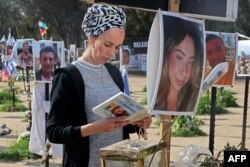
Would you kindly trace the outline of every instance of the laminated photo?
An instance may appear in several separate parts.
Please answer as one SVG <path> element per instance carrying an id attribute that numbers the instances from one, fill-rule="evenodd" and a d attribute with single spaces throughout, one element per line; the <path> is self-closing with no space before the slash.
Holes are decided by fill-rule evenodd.
<path id="1" fill-rule="evenodd" d="M 33 68 L 34 63 L 33 62 L 33 53 L 34 47 L 33 42 L 34 44 L 34 39 L 17 39 L 17 40 L 13 48 L 13 54 L 12 52 L 13 59 L 16 63 L 17 67 L 17 69 L 27 69 L 32 70 Z"/>
<path id="2" fill-rule="evenodd" d="M 233 86 L 235 73 L 236 56 L 237 46 L 237 38 L 235 33 L 217 32 L 213 32 L 207 31 L 205 40 L 206 42 L 206 66 L 204 76 L 205 76 L 204 87 L 204 91 L 206 85 L 219 87 L 232 86 Z"/>
<path id="3" fill-rule="evenodd" d="M 199 97 L 202 91 L 203 73 L 205 65 L 204 34 L 205 34 L 204 27 L 204 21 L 187 17 L 179 14 L 158 10 L 152 25 L 149 38 L 148 52 L 147 77 L 147 96 L 150 112 L 156 115 L 193 115 L 197 106 Z"/>
<path id="4" fill-rule="evenodd" d="M 239 40 L 238 43 L 237 61 L 236 68 L 237 72 L 237 76 L 242 77 L 250 76 L 250 40 Z"/>
<path id="5" fill-rule="evenodd" d="M 34 55 L 33 53 L 34 69 L 35 81 L 38 82 L 51 83 L 54 74 L 54 70 L 60 67 L 64 67 L 66 65 L 65 61 L 61 61 L 64 60 L 65 60 L 65 56 L 64 45 L 63 41 L 57 41 L 45 40 L 42 40 L 34 42 Z M 51 76 L 52 78 L 49 80 L 45 80 L 43 76 L 41 74 L 42 68 L 46 69 L 51 68 L 49 64 L 45 62 L 46 60 L 42 61 L 44 60 L 40 57 L 40 50 L 47 46 L 50 46 L 54 48 L 56 52 L 56 54 L 52 60 L 50 60 L 50 63 L 52 63 Z M 43 67 L 43 66 L 47 66 L 48 67 Z"/>

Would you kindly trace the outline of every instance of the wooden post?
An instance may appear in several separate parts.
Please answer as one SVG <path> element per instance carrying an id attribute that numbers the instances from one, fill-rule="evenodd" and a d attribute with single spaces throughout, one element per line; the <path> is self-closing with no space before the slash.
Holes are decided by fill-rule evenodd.
<path id="1" fill-rule="evenodd" d="M 180 0 L 169 0 L 168 3 L 168 11 L 175 12 L 179 12 L 179 8 Z"/>
<path id="2" fill-rule="evenodd" d="M 158 166 L 161 167 L 169 167 L 170 159 L 170 153 L 171 137 L 171 131 L 170 127 L 171 129 L 172 120 L 172 116 L 168 115 L 169 116 L 165 115 L 162 115 L 161 118 L 161 122 L 160 129 L 161 129 L 160 133 L 161 133 L 160 135 L 162 136 L 162 140 L 166 141 L 167 145 L 168 146 L 164 149 L 165 150 L 161 152 L 161 155 L 160 160 Z"/>

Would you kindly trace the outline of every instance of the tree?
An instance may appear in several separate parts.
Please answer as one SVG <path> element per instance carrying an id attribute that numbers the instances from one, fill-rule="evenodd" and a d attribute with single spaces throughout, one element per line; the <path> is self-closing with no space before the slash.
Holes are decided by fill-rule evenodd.
<path id="1" fill-rule="evenodd" d="M 27 17 L 28 15 L 31 21 L 31 25 L 29 23 L 29 28 L 32 24 L 35 28 L 35 30 L 38 34 L 38 21 L 41 20 L 47 23 L 48 27 L 48 31 L 46 36 L 48 40 L 51 36 L 55 40 L 62 40 L 65 42 L 66 46 L 72 43 L 79 45 L 83 38 L 82 34 L 81 25 L 82 20 L 84 11 L 85 9 L 86 12 L 87 4 L 80 2 L 77 0 L 53 0 L 55 1 L 45 0 L 41 1 L 37 0 L 23 0 L 22 5 Z"/>
<path id="2" fill-rule="evenodd" d="M 7 35 L 9 31 L 9 29 L 10 27 L 12 31 L 12 35 L 16 37 L 18 36 L 18 25 L 21 20 L 22 20 L 21 11 L 18 4 L 19 1 L 17 0 L 0 0 L 0 35 Z"/>
<path id="3" fill-rule="evenodd" d="M 239 0 L 238 9 L 238 14 L 237 19 L 235 23 L 236 29 L 236 31 L 247 36 L 250 36 L 250 23 L 248 17 L 249 17 L 250 9 L 250 0 Z"/>
<path id="4" fill-rule="evenodd" d="M 72 0 L 45 0 L 41 1 L 37 0 L 0 0 L 0 35 L 8 34 L 8 28 L 10 27 L 12 31 L 12 35 L 16 38 L 33 38 L 37 40 L 41 39 L 39 32 L 38 21 L 43 21 L 47 23 L 48 29 L 46 39 L 54 38 L 52 40 L 64 40 L 66 48 L 71 44 L 75 44 L 79 47 L 82 47 L 82 42 L 86 37 L 81 29 L 81 25 L 84 14 L 87 10 L 87 7 L 91 5 L 86 3 L 86 1 Z M 126 38 L 127 40 L 137 38 L 148 38 L 152 23 L 155 16 L 156 12 L 145 11 L 143 10 L 127 9 L 127 23 Z M 238 16 L 236 22 L 223 22 L 207 20 L 205 22 L 206 30 L 211 31 L 236 32 L 240 32 L 241 34 L 250 35 L 250 24 L 247 19 L 250 12 L 250 0 L 240 0 L 238 7 Z"/>

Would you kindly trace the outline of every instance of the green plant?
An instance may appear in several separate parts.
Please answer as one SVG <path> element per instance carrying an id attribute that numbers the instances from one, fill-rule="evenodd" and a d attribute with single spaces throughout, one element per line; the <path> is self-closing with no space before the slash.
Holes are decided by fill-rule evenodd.
<path id="1" fill-rule="evenodd" d="M 206 94 L 200 97 L 197 109 L 197 112 L 196 113 L 201 115 L 205 114 L 209 114 L 211 110 L 211 105 L 210 94 Z"/>
<path id="2" fill-rule="evenodd" d="M 28 108 L 21 103 L 17 102 L 19 103 L 15 103 L 15 107 L 13 107 L 13 103 L 10 101 L 9 101 L 1 105 L 0 106 L 0 112 L 3 111 L 8 111 L 12 110 L 17 111 L 26 111 Z"/>
<path id="3" fill-rule="evenodd" d="M 194 117 L 190 116 L 180 116 L 179 118 L 178 116 L 172 126 L 172 133 L 171 131 L 172 136 L 177 137 L 186 137 L 203 136 L 207 134 L 200 129 L 201 121 Z"/>
<path id="4" fill-rule="evenodd" d="M 206 156 L 203 161 L 198 163 L 200 167 L 220 167 L 221 165 L 221 161 L 220 161 L 209 155 L 204 155 Z M 203 154 L 198 154 L 198 156 L 202 155 Z"/>
<path id="5" fill-rule="evenodd" d="M 248 149 L 240 147 L 242 146 L 241 142 L 238 146 L 232 145 L 229 144 L 231 143 L 226 143 L 226 144 L 222 150 L 220 150 L 214 159 L 216 161 L 221 163 L 219 164 L 223 167 L 224 165 L 224 159 L 221 157 L 224 157 L 223 154 L 225 151 L 245 151 Z"/>
<path id="6" fill-rule="evenodd" d="M 154 125 L 158 127 L 160 127 L 160 123 L 161 123 L 159 119 L 158 119 L 154 122 L 153 123 Z"/>
<path id="7" fill-rule="evenodd" d="M 217 94 L 217 102 L 218 106 L 220 104 L 225 107 L 237 107 L 239 106 L 236 101 L 236 99 L 233 95 L 234 93 L 230 91 L 226 90 L 221 90 L 223 91 L 218 91 Z"/>
<path id="8" fill-rule="evenodd" d="M 147 98 L 145 98 L 141 100 L 140 104 L 143 105 L 147 105 Z"/>
<path id="9" fill-rule="evenodd" d="M 233 96 L 234 93 L 230 91 L 226 90 L 218 90 L 216 96 L 216 114 L 224 114 L 228 112 L 227 107 L 235 107 L 239 106 L 236 101 L 236 98 L 234 97 Z M 202 96 L 201 96 L 198 104 L 197 111 L 196 113 L 200 115 L 210 114 L 211 112 L 211 94 L 209 93 L 207 93 Z"/>
<path id="10" fill-rule="evenodd" d="M 15 107 L 12 105 L 14 105 L 13 102 L 13 97 L 12 93 L 10 89 L 3 89 L 0 93 L 0 111 L 23 111 L 27 110 L 27 107 L 26 107 L 22 104 L 20 99 L 19 99 L 17 95 L 20 90 L 19 89 L 21 88 L 16 87 L 15 90 L 14 103 L 15 101 Z"/>
<path id="11" fill-rule="evenodd" d="M 142 90 L 142 92 L 147 92 L 147 87 L 145 85 Z"/>
<path id="12" fill-rule="evenodd" d="M 9 147 L 5 150 L 1 152 L 0 153 L 0 159 L 10 160 L 13 161 L 17 161 L 25 159 L 34 159 L 38 158 L 38 156 L 29 152 L 28 147 L 29 143 L 29 139 L 27 138 L 23 138 L 19 141 L 20 142 L 14 143 Z"/>
<path id="13" fill-rule="evenodd" d="M 3 89 L 0 93 L 0 104 L 3 104 L 8 101 L 12 98 L 11 91 L 10 93 L 9 89 Z"/>

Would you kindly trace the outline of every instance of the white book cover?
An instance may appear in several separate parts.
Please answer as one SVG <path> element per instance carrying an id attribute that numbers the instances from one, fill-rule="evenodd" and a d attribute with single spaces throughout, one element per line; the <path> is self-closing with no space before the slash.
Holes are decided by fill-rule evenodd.
<path id="1" fill-rule="evenodd" d="M 156 115 L 193 115 L 197 106 L 200 94 L 201 94 L 202 83 L 204 75 L 205 63 L 205 35 L 204 20 L 194 19 L 180 14 L 158 10 L 154 20 L 150 31 L 147 58 L 148 56 L 147 73 L 147 94 L 149 109 L 149 111 Z"/>
<path id="2" fill-rule="evenodd" d="M 124 116 L 128 116 L 128 120 L 132 121 L 130 122 L 134 122 L 140 120 L 141 120 L 146 117 L 150 116 L 150 115 L 147 110 L 142 106 L 136 102 L 130 97 L 125 94 L 126 93 L 121 92 L 117 94 L 108 99 L 102 103 L 98 105 L 93 108 L 93 112 L 94 112 L 102 117 L 106 118 L 113 117 Z"/>

